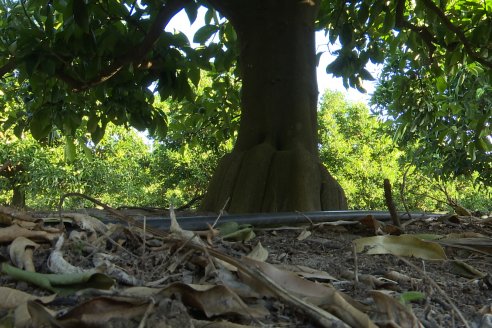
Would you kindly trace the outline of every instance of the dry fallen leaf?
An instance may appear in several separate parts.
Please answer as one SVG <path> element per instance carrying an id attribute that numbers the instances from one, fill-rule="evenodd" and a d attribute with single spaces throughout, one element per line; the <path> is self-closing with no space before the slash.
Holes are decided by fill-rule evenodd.
<path id="1" fill-rule="evenodd" d="M 61 249 L 63 245 L 65 239 L 64 235 L 61 235 L 56 244 L 47 261 L 47 266 L 50 271 L 54 273 L 61 274 L 83 273 L 89 271 L 83 269 L 79 267 L 74 266 L 64 259 Z"/>
<path id="2" fill-rule="evenodd" d="M 14 316 L 14 327 L 24 327 L 28 326 L 31 322 L 31 318 L 28 311 L 27 306 L 28 301 L 38 300 L 44 303 L 48 303 L 54 300 L 58 295 L 54 294 L 47 296 L 41 297 L 17 290 L 5 287 L 0 287 L 0 295 L 3 297 L 0 297 L 0 309 L 15 309 Z"/>
<path id="3" fill-rule="evenodd" d="M 411 256 L 428 260 L 442 260 L 447 258 L 443 248 L 438 244 L 434 242 L 425 241 L 411 235 L 407 235 L 393 236 L 388 235 L 384 236 L 376 236 L 356 239 L 353 241 L 356 246 L 356 250 L 359 254 L 367 249 L 367 254 L 391 254 L 399 256 Z"/>
<path id="4" fill-rule="evenodd" d="M 40 245 L 27 238 L 21 236 L 16 238 L 9 247 L 9 252 L 10 258 L 14 265 L 19 268 L 27 271 L 34 272 L 35 270 L 33 259 L 33 253 Z"/>
<path id="5" fill-rule="evenodd" d="M 264 307 L 252 307 L 245 304 L 238 295 L 228 288 L 222 285 L 203 285 L 174 283 L 160 291 L 158 295 L 162 297 L 179 294 L 184 303 L 200 310 L 208 317 L 226 314 L 238 314 L 246 317 L 263 318 L 270 313 Z"/>
<path id="6" fill-rule="evenodd" d="M 381 327 L 390 327 L 413 328 L 419 328 L 423 327 L 411 310 L 411 308 L 406 307 L 390 296 L 389 296 L 382 292 L 376 291 L 370 291 L 371 294 L 375 302 L 377 315 L 374 319 L 375 322 L 380 324 Z"/>
<path id="7" fill-rule="evenodd" d="M 13 309 L 22 304 L 27 302 L 29 300 L 40 300 L 44 303 L 48 303 L 55 299 L 56 293 L 51 295 L 42 297 L 34 295 L 29 294 L 25 292 L 10 288 L 0 286 L 0 295 L 3 297 L 0 297 L 0 308 L 5 309 Z"/>
<path id="8" fill-rule="evenodd" d="M 241 260 L 248 266 L 253 267 L 260 271 L 270 279 L 295 297 L 303 301 L 317 306 L 321 309 L 327 308 L 331 314 L 333 314 L 346 323 L 353 326 L 375 327 L 367 315 L 354 306 L 359 303 L 343 295 L 334 288 L 304 279 L 291 272 L 282 270 L 271 264 L 257 261 L 245 257 Z M 255 281 L 254 277 L 247 277 L 244 275 L 241 277 L 257 290 L 262 290 L 265 296 L 273 295 L 274 289 L 267 291 Z"/>
<path id="9" fill-rule="evenodd" d="M 251 252 L 246 256 L 248 257 L 255 260 L 264 262 L 265 261 L 267 260 L 268 256 L 268 250 L 267 250 L 262 246 L 261 242 L 258 242 Z"/>
<path id="10" fill-rule="evenodd" d="M 149 300 L 145 300 L 132 298 L 113 296 L 115 297 L 96 297 L 73 308 L 64 314 L 55 318 L 52 316 L 42 311 L 47 309 L 38 304 L 29 303 L 31 316 L 34 316 L 33 321 L 46 322 L 50 322 L 50 327 L 104 327 L 110 319 L 114 318 L 129 319 L 142 316 L 148 306 Z"/>
<path id="11" fill-rule="evenodd" d="M 3 225 L 8 225 L 12 224 L 14 220 L 22 221 L 35 222 L 39 220 L 35 218 L 25 212 L 21 211 L 19 211 L 10 207 L 0 206 L 0 223 L 5 224 Z"/>
<path id="12" fill-rule="evenodd" d="M 439 240 L 437 242 L 444 246 L 456 248 L 463 249 L 487 255 L 492 255 L 492 238 L 488 237 L 460 238 L 451 238 L 447 237 Z"/>
<path id="13" fill-rule="evenodd" d="M 284 270 L 290 271 L 306 279 L 318 281 L 338 281 L 338 279 L 324 271 L 317 270 L 312 268 L 300 265 L 293 265 L 281 264 L 277 267 Z"/>
<path id="14" fill-rule="evenodd" d="M 296 239 L 300 241 L 307 239 L 312 234 L 311 231 L 307 230 L 308 229 L 303 229 Z"/>
<path id="15" fill-rule="evenodd" d="M 31 230 L 21 227 L 17 225 L 12 225 L 5 228 L 0 228 L 0 243 L 7 243 L 12 241 L 16 238 L 21 236 L 37 241 L 52 241 L 59 237 L 61 233 L 50 233 L 45 231 L 35 230 Z"/>

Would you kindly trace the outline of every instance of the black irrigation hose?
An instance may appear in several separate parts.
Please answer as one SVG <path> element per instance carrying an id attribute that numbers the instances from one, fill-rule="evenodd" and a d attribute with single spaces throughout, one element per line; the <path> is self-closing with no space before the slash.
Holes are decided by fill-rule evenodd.
<path id="1" fill-rule="evenodd" d="M 387 221 L 391 220 L 391 215 L 386 211 L 321 211 L 317 212 L 295 212 L 273 213 L 240 214 L 222 215 L 219 220 L 218 223 L 233 222 L 240 224 L 250 224 L 256 227 L 297 225 L 314 223 L 329 222 L 333 222 L 341 220 L 350 221 L 357 221 L 369 215 L 380 221 Z M 190 216 L 186 217 L 178 217 L 177 219 L 182 229 L 189 230 L 205 230 L 216 221 L 217 216 Z M 134 218 L 142 222 L 145 216 L 146 224 L 152 227 L 164 230 L 168 230 L 170 225 L 170 217 L 150 215 L 135 215 Z M 441 216 L 441 214 L 415 213 L 410 213 L 413 218 L 425 218 L 433 216 Z M 399 215 L 402 219 L 408 218 L 408 214 L 402 211 Z M 121 222 L 113 219 L 105 219 L 104 222 L 113 223 Z"/>

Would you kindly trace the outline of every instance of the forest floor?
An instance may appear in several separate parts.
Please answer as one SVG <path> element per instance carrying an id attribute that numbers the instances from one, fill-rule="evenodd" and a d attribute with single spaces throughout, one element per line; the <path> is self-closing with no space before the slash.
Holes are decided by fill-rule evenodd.
<path id="1" fill-rule="evenodd" d="M 401 230 L 367 216 L 360 220 L 268 228 L 227 225 L 196 234 L 173 225 L 169 232 L 145 227 L 145 233 L 134 224 L 103 224 L 98 219 L 83 213 L 63 213 L 64 226 L 61 230 L 56 213 L 31 213 L 0 207 L 0 259 L 2 271 L 0 277 L 0 327 L 312 327 L 492 327 L 492 219 L 486 215 L 481 217 L 461 217 L 453 215 L 407 221 Z"/>

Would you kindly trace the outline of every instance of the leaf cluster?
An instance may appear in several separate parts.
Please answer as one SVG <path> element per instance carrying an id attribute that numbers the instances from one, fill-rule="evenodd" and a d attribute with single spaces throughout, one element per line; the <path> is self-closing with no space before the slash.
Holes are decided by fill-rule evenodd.
<path id="1" fill-rule="evenodd" d="M 49 136 L 53 129 L 57 129 L 67 136 L 75 137 L 77 128 L 90 133 L 93 142 L 99 143 L 109 123 L 134 127 L 141 131 L 147 129 L 152 136 L 164 138 L 167 132 L 167 116 L 160 108 L 153 106 L 156 92 L 164 99 L 194 101 L 202 69 L 219 73 L 231 71 L 236 57 L 236 35 L 231 26 L 212 9 L 208 10 L 205 16 L 205 25 L 196 34 L 193 40 L 201 45 L 193 48 L 183 32 L 163 32 L 163 28 L 180 9 L 184 8 L 191 21 L 196 20 L 198 5 L 192 1 L 139 2 L 131 1 L 88 1 L 78 0 L 47 2 L 37 0 L 19 1 L 7 1 L 0 2 L 0 61 L 1 89 L 11 104 L 12 113 L 3 125 L 4 129 L 13 126 L 18 136 L 24 131 L 30 131 L 36 139 L 41 140 Z M 72 143 L 70 137 L 67 143 L 69 148 Z"/>
<path id="2" fill-rule="evenodd" d="M 404 66 L 414 68 L 430 65 L 436 77 L 460 68 L 462 64 L 478 63 L 488 70 L 492 68 L 490 41 L 492 30 L 492 7 L 488 1 L 467 0 L 445 1 L 421 0 L 413 2 L 404 0 L 390 1 L 378 0 L 369 2 L 365 0 L 351 1 L 326 1 L 322 1 L 318 20 L 318 28 L 325 30 L 332 45 L 339 45 L 339 49 L 334 52 L 338 56 L 327 68 L 327 72 L 342 77 L 346 87 L 355 87 L 363 92 L 362 80 L 373 80 L 372 76 L 365 68 L 369 61 L 375 64 L 384 64 L 386 58 L 402 50 L 405 54 L 400 63 Z"/>

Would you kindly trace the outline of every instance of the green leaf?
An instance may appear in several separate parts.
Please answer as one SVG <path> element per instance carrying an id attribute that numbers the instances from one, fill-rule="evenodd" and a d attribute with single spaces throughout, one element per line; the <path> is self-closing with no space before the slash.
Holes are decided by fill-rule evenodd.
<path id="1" fill-rule="evenodd" d="M 64 156 L 66 161 L 70 163 L 74 161 L 76 157 L 76 149 L 74 141 L 74 138 L 71 136 L 66 136 L 65 139 Z"/>
<path id="2" fill-rule="evenodd" d="M 91 138 L 94 143 L 97 144 L 101 141 L 105 133 L 106 124 L 102 124 L 102 126 L 96 125 L 96 127 L 92 133 L 91 131 Z"/>
<path id="3" fill-rule="evenodd" d="M 482 88 L 477 88 L 476 93 L 476 98 L 477 100 L 481 98 L 485 92 L 486 91 Z"/>
<path id="4" fill-rule="evenodd" d="M 364 68 L 362 68 L 360 72 L 360 75 L 363 80 L 374 81 L 375 79 L 369 71 Z"/>
<path id="5" fill-rule="evenodd" d="M 447 89 L 447 84 L 446 80 L 444 76 L 438 76 L 436 80 L 436 86 L 439 92 L 442 93 Z"/>
<path id="6" fill-rule="evenodd" d="M 357 15 L 358 15 L 358 20 L 363 24 L 366 22 L 369 16 L 369 5 L 365 2 L 364 1 L 361 5 Z"/>
<path id="7" fill-rule="evenodd" d="M 219 28 L 217 25 L 206 25 L 202 27 L 194 34 L 193 41 L 195 43 L 203 44 L 210 39 L 213 35 L 214 34 L 218 32 Z"/>
<path id="8" fill-rule="evenodd" d="M 188 76 L 191 81 L 195 86 L 197 88 L 200 81 L 201 76 L 201 72 L 199 68 L 197 67 L 192 67 L 188 73 Z"/>
<path id="9" fill-rule="evenodd" d="M 84 0 L 73 0 L 73 16 L 76 23 L 84 32 L 88 32 L 89 30 L 89 17 L 88 6 L 85 2 Z"/>
<path id="10" fill-rule="evenodd" d="M 89 117 L 89 118 L 86 125 L 87 125 L 87 130 L 89 133 L 93 133 L 96 129 L 98 125 L 99 119 L 93 112 Z"/>
<path id="11" fill-rule="evenodd" d="M 401 294 L 399 298 L 401 303 L 406 304 L 417 301 L 425 300 L 426 297 L 424 293 L 416 291 L 409 291 Z"/>
<path id="12" fill-rule="evenodd" d="M 184 9 L 187 15 L 187 16 L 191 26 L 195 21 L 197 17 L 198 9 L 198 7 L 195 1 L 190 1 L 189 3 L 188 1 L 184 7 Z"/>
<path id="13" fill-rule="evenodd" d="M 32 135 L 36 140 L 40 140 L 48 135 L 51 130 L 52 126 L 51 125 L 50 117 L 46 111 L 40 111 L 33 115 L 33 116 L 29 126 L 30 127 L 30 131 Z"/>
<path id="14" fill-rule="evenodd" d="M 350 45 L 353 39 L 353 28 L 352 24 L 347 23 L 343 25 L 342 28 L 340 35 L 340 41 L 342 45 Z"/>
<path id="15" fill-rule="evenodd" d="M 1 271 L 15 279 L 28 282 L 43 288 L 57 293 L 61 295 L 67 295 L 72 294 L 80 290 L 88 288 L 109 289 L 113 286 L 114 282 L 110 277 L 100 273 L 90 272 L 67 274 L 46 274 L 22 270 L 14 267 L 4 262 L 5 263 L 1 263 Z"/>
<path id="16" fill-rule="evenodd" d="M 386 33 L 387 33 L 393 29 L 395 24 L 395 16 L 392 12 L 388 11 L 387 11 L 385 15 L 383 26 L 383 32 Z"/>

